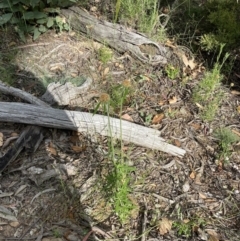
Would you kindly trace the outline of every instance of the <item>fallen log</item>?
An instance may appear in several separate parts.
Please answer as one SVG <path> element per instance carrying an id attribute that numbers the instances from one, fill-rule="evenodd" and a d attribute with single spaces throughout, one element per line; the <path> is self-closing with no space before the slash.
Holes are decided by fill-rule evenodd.
<path id="1" fill-rule="evenodd" d="M 66 129 L 93 134 L 97 133 L 101 135 L 121 139 L 124 141 L 133 143 L 137 145 L 162 151 L 182 158 L 186 151 L 180 148 L 167 143 L 164 139 L 160 137 L 161 132 L 157 130 L 138 125 L 127 121 L 101 115 L 83 112 L 62 110 L 40 106 L 30 105 L 31 104 L 16 103 L 0 102 L 0 122 L 6 122 L 21 123 L 61 129 Z"/>
<path id="2" fill-rule="evenodd" d="M 148 63 L 154 65 L 163 64 L 167 64 L 167 56 L 170 52 L 168 48 L 153 41 L 148 38 L 142 34 L 138 33 L 133 30 L 129 31 L 126 27 L 118 24 L 114 24 L 100 19 L 98 19 L 91 15 L 85 10 L 81 9 L 78 7 L 73 6 L 68 9 L 61 9 L 61 15 L 65 17 L 71 27 L 75 30 L 87 34 L 91 39 L 96 40 L 113 48 L 119 52 L 129 52 L 143 62 Z"/>

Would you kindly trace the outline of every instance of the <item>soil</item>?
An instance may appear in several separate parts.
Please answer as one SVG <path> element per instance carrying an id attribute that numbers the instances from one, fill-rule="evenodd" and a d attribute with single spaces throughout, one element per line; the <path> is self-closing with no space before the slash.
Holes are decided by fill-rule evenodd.
<path id="1" fill-rule="evenodd" d="M 114 56 L 106 63 L 101 63 L 99 56 L 99 49 L 104 46 L 75 32 L 57 34 L 51 30 L 40 37 L 36 42 L 20 43 L 12 31 L 0 31 L 0 39 L 6 39 L 0 45 L 1 57 L 0 68 L 6 70 L 2 76 L 3 81 L 11 77 L 12 85 L 39 97 L 43 94 L 48 83 L 56 81 L 78 81 L 85 77 L 92 77 L 93 83 L 89 90 L 81 96 L 82 102 L 77 106 L 64 106 L 65 109 L 90 111 L 95 110 L 102 92 L 110 94 L 115 86 L 129 79 L 132 91 L 123 108 L 123 115 L 136 123 L 160 130 L 163 139 L 186 150 L 187 154 L 181 159 L 168 154 L 124 143 L 123 151 L 126 157 L 126 162 L 135 169 L 131 174 L 131 192 L 129 197 L 136 206 L 125 223 L 121 223 L 113 208 L 113 204 L 104 193 L 104 181 L 107 173 L 112 170 L 112 163 L 108 157 L 109 148 L 107 138 L 86 133 L 76 133 L 66 130 L 46 129 L 46 137 L 36 153 L 30 154 L 24 151 L 2 174 L 0 178 L 0 240 L 40 240 L 44 241 L 83 240 L 149 240 L 240 240 L 239 224 L 240 190 L 240 166 L 239 143 L 234 143 L 227 163 L 218 158 L 220 148 L 218 140 L 213 134 L 219 127 L 227 127 L 239 135 L 240 129 L 238 106 L 239 106 L 239 95 L 222 85 L 224 99 L 214 120 L 210 123 L 204 122 L 199 116 L 199 110 L 192 98 L 192 91 L 204 74 L 204 70 L 200 64 L 197 73 L 191 76 L 185 81 L 180 77 L 172 80 L 167 75 L 164 66 L 151 66 L 142 63 L 127 54 L 120 54 L 112 50 Z M 17 124 L 0 123 L 0 131 L 3 135 L 2 156 L 12 144 L 6 145 L 8 138 L 21 133 L 25 125 Z M 1 94 L 0 101 L 22 101 L 14 97 Z M 119 109 L 113 109 L 110 114 L 120 117 Z M 188 232 L 184 232 L 184 227 L 188 227 Z M 116 140 L 116 151 L 119 144 Z"/>

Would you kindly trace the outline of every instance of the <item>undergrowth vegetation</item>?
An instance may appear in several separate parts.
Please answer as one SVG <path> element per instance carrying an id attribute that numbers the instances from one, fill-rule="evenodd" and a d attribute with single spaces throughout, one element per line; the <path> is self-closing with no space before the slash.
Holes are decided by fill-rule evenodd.
<path id="1" fill-rule="evenodd" d="M 73 5 L 73 3 L 76 3 L 76 0 L 70 0 L 72 1 L 64 0 L 55 0 L 45 1 L 37 0 L 33 1 L 29 0 L 4 0 L 0 2 L 0 11 L 2 12 L 2 16 L 0 18 L 0 27 L 7 23 L 11 23 L 15 26 L 15 30 L 19 35 L 22 41 L 26 41 L 26 34 L 32 34 L 35 41 L 40 35 L 44 33 L 50 28 L 56 28 L 60 31 L 69 30 L 69 26 L 66 22 L 66 20 L 58 15 L 61 7 L 67 7 Z"/>
<path id="2" fill-rule="evenodd" d="M 229 56 L 228 52 L 235 48 L 240 42 L 240 20 L 239 16 L 240 4 L 235 0 L 209 0 L 199 5 L 199 1 L 182 0 L 178 1 L 164 1 L 160 6 L 158 0 L 117 0 L 112 3 L 114 7 L 114 21 L 136 29 L 158 40 L 166 40 L 166 30 L 178 44 L 187 46 L 196 53 L 203 50 L 206 54 L 213 53 L 209 58 L 215 63 L 205 72 L 204 76 L 195 87 L 191 98 L 198 107 L 200 116 L 203 121 L 211 123 L 214 119 L 224 97 L 221 85 L 223 79 L 222 70 Z M 61 31 L 71 29 L 65 19 L 59 16 L 60 8 L 69 6 L 80 1 L 54 0 L 43 1 L 37 0 L 1 0 L 0 5 L 0 11 L 2 15 L 0 19 L 0 27 L 10 23 L 14 26 L 22 41 L 26 41 L 26 35 L 31 34 L 34 40 L 51 28 Z M 104 177 L 103 191 L 114 209 L 121 222 L 126 223 L 135 207 L 131 197 L 132 190 L 131 185 L 131 174 L 135 169 L 127 163 L 129 158 L 124 151 L 122 139 L 117 142 L 111 137 L 108 140 L 108 153 L 107 157 L 112 166 Z M 121 84 L 112 85 L 109 92 L 101 95 L 98 103 L 95 108 L 94 113 L 100 111 L 110 118 L 111 115 L 117 115 L 121 118 L 124 105 L 128 105 L 133 90 L 130 80 L 126 80 Z M 222 128 L 215 131 L 215 137 L 218 141 L 220 150 L 218 158 L 222 160 L 227 161 L 231 154 L 231 145 L 239 139 L 228 129 Z M 180 221 L 173 222 L 179 236 L 190 237 L 194 227 L 206 224 L 199 218 L 194 218 L 186 222 Z M 104 46 L 98 50 L 97 57 L 102 64 L 106 64 L 112 60 L 113 54 L 112 50 Z M 164 67 L 168 78 L 172 80 L 180 77 L 181 69 L 169 64 Z M 3 56 L 0 56 L 0 71 L 2 78 L 11 85 L 10 67 L 2 67 Z M 145 118 L 145 124 L 150 124 L 153 117 L 151 113 Z M 83 80 L 75 78 L 75 84 L 81 84 Z M 108 130 L 111 136 L 111 125 L 109 121 Z M 162 23 L 162 15 L 166 22 Z"/>
<path id="3" fill-rule="evenodd" d="M 130 186 L 131 178 L 131 173 L 136 169 L 133 167 L 128 165 L 126 159 L 127 161 L 129 157 L 124 153 L 122 140 L 120 137 L 120 143 L 116 143 L 112 136 L 110 118 L 110 114 L 118 111 L 120 117 L 122 114 L 122 109 L 128 98 L 131 92 L 131 83 L 127 80 L 122 83 L 114 86 L 110 89 L 110 93 L 103 93 L 100 97 L 99 102 L 95 109 L 95 112 L 99 110 L 103 111 L 103 113 L 109 117 L 108 130 L 110 134 L 110 138 L 108 140 L 108 159 L 112 164 L 112 168 L 108 170 L 108 172 L 103 178 L 103 191 L 106 195 L 106 199 L 111 203 L 114 209 L 116 214 L 119 218 L 122 224 L 126 223 L 130 216 L 135 206 L 130 197 L 132 190 Z M 120 121 L 120 131 L 122 134 L 121 121 Z"/>
<path id="4" fill-rule="evenodd" d="M 204 121 L 212 121 L 215 117 L 216 114 L 223 99 L 223 93 L 221 89 L 221 82 L 223 78 L 223 76 L 221 73 L 221 69 L 224 63 L 228 57 L 229 55 L 227 54 L 225 55 L 221 64 L 219 62 L 220 57 L 222 53 L 224 45 L 221 45 L 218 57 L 213 69 L 210 71 L 206 72 L 204 77 L 195 88 L 193 91 L 193 98 L 195 102 L 198 106 L 200 110 L 200 115 Z"/>

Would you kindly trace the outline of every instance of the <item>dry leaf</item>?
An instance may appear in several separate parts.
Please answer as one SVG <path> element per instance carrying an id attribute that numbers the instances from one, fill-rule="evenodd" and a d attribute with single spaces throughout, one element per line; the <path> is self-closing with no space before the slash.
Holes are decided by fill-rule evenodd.
<path id="1" fill-rule="evenodd" d="M 57 156 L 57 151 L 54 147 L 52 143 L 53 142 L 50 142 L 47 148 L 47 150 L 51 155 L 56 156 Z"/>
<path id="2" fill-rule="evenodd" d="M 178 51 L 176 52 L 178 56 L 182 59 L 183 62 L 186 67 L 189 67 L 193 70 L 196 66 L 196 64 L 194 62 L 194 58 L 190 59 L 187 58 L 186 54 L 182 51 Z"/>
<path id="3" fill-rule="evenodd" d="M 0 132 L 0 148 L 3 144 L 3 133 Z"/>
<path id="4" fill-rule="evenodd" d="M 74 135 L 70 137 L 69 140 L 70 142 L 74 143 L 79 142 L 79 136 L 75 135 Z"/>
<path id="5" fill-rule="evenodd" d="M 167 233 L 167 232 L 171 230 L 172 225 L 172 221 L 171 221 L 166 218 L 162 218 L 161 222 L 160 220 L 159 223 L 159 231 L 161 235 L 163 235 Z"/>
<path id="6" fill-rule="evenodd" d="M 203 109 L 204 107 L 198 103 L 196 103 L 196 104 L 198 108 Z"/>
<path id="7" fill-rule="evenodd" d="M 203 199 L 206 199 L 207 197 L 204 193 L 200 192 L 199 193 L 199 197 Z"/>
<path id="8" fill-rule="evenodd" d="M 121 69 L 124 69 L 124 65 L 123 64 L 119 64 L 119 66 L 117 66 Z"/>
<path id="9" fill-rule="evenodd" d="M 194 171 L 192 171 L 190 175 L 191 180 L 192 179 L 195 179 L 196 175 L 196 172 Z"/>
<path id="10" fill-rule="evenodd" d="M 48 152 L 50 152 L 51 155 L 56 156 L 57 156 L 57 152 L 55 148 L 51 147 L 49 147 L 47 148 Z"/>
<path id="11" fill-rule="evenodd" d="M 12 134 L 11 132 L 11 137 L 18 137 L 20 135 L 18 133 L 14 132 Z"/>
<path id="12" fill-rule="evenodd" d="M 103 76 L 106 76 L 109 72 L 109 67 L 108 67 L 106 68 L 105 68 L 103 72 Z"/>
<path id="13" fill-rule="evenodd" d="M 160 100 L 158 104 L 158 105 L 162 106 L 167 103 L 165 102 L 167 101 L 161 100 Z"/>
<path id="14" fill-rule="evenodd" d="M 240 113 L 240 106 L 238 106 L 237 109 L 238 113 Z"/>
<path id="15" fill-rule="evenodd" d="M 193 70 L 196 66 L 196 64 L 194 62 L 194 58 L 190 59 L 188 62 L 188 66 Z"/>
<path id="16" fill-rule="evenodd" d="M 201 129 L 201 125 L 198 123 L 191 123 L 190 125 L 196 130 L 197 130 Z"/>
<path id="17" fill-rule="evenodd" d="M 162 113 L 155 115 L 152 121 L 152 124 L 157 124 L 161 123 L 161 122 L 165 116 L 163 115 L 165 114 Z"/>
<path id="18" fill-rule="evenodd" d="M 210 235 L 208 241 L 218 241 L 220 240 L 216 237 L 212 235 Z"/>
<path id="19" fill-rule="evenodd" d="M 202 183 L 201 182 L 201 178 L 202 174 L 200 172 L 196 174 L 195 180 L 195 184 L 201 185 Z"/>
<path id="20" fill-rule="evenodd" d="M 175 95 L 173 98 L 169 99 L 169 104 L 173 104 L 177 102 L 177 97 Z"/>
<path id="21" fill-rule="evenodd" d="M 185 224 L 190 222 L 190 219 L 183 219 L 183 223 Z"/>
<path id="22" fill-rule="evenodd" d="M 211 230 L 207 230 L 205 231 L 209 234 L 209 238 L 208 241 L 219 241 L 219 236 L 215 231 L 210 229 Z"/>
<path id="23" fill-rule="evenodd" d="M 239 136 L 240 136 L 240 132 L 236 131 L 237 130 L 232 130 L 233 133 Z"/>
<path id="24" fill-rule="evenodd" d="M 97 11 L 97 7 L 96 6 L 92 6 L 90 9 L 90 11 L 95 12 Z"/>
<path id="25" fill-rule="evenodd" d="M 179 140 L 175 139 L 174 142 L 177 147 L 180 147 L 181 146 L 181 142 Z"/>
<path id="26" fill-rule="evenodd" d="M 126 113 L 127 114 L 122 115 L 121 118 L 122 119 L 132 122 L 133 122 L 133 120 L 131 116 Z"/>
<path id="27" fill-rule="evenodd" d="M 73 146 L 71 147 L 74 152 L 79 153 L 85 150 L 86 150 L 86 146 L 84 145 L 82 146 Z"/>
<path id="28" fill-rule="evenodd" d="M 240 91 L 234 90 L 233 91 L 232 89 L 231 94 L 236 95 L 240 95 Z"/>

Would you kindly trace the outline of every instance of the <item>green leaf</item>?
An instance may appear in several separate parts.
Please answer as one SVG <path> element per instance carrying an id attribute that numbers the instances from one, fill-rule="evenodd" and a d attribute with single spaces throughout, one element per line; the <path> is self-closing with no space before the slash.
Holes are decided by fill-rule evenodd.
<path id="1" fill-rule="evenodd" d="M 40 33 L 37 27 L 36 29 L 35 27 L 34 32 L 33 40 L 35 40 L 41 35 L 41 31 Z"/>
<path id="2" fill-rule="evenodd" d="M 61 17 L 57 16 L 56 17 L 55 19 L 57 23 L 62 23 L 63 22 Z"/>
<path id="3" fill-rule="evenodd" d="M 19 27 L 15 27 L 15 30 L 18 34 L 20 38 L 23 42 L 26 42 L 25 34 L 24 33 Z"/>
<path id="4" fill-rule="evenodd" d="M 63 26 L 64 30 L 69 31 L 70 29 L 68 24 L 66 23 L 64 23 Z"/>
<path id="5" fill-rule="evenodd" d="M 2 14 L 4 15 L 0 16 L 0 25 L 2 25 L 8 22 L 9 20 L 10 22 L 11 17 L 12 19 L 13 13 L 8 13 L 6 14 Z"/>
<path id="6" fill-rule="evenodd" d="M 46 18 L 47 16 L 46 14 L 42 12 L 36 11 L 33 12 L 29 11 L 30 12 L 26 12 L 24 13 L 22 18 L 26 20 L 33 19 L 37 19 Z"/>
<path id="7" fill-rule="evenodd" d="M 41 0 L 30 0 L 30 5 L 33 7 L 37 6 L 40 1 Z"/>
<path id="8" fill-rule="evenodd" d="M 30 0 L 22 0 L 18 1 L 20 2 L 27 6 L 30 6 L 29 1 Z"/>
<path id="9" fill-rule="evenodd" d="M 29 25 L 25 25 L 24 27 L 25 31 L 29 33 L 33 33 L 35 28 L 34 26 L 27 24 Z"/>
<path id="10" fill-rule="evenodd" d="M 48 28 L 52 27 L 54 23 L 53 18 L 49 17 L 51 18 L 48 18 L 47 25 Z"/>
<path id="11" fill-rule="evenodd" d="M 14 0 L 10 2 L 14 5 L 17 4 L 21 2 L 20 0 Z M 8 0 L 8 2 L 9 2 L 9 1 Z"/>
<path id="12" fill-rule="evenodd" d="M 38 19 L 37 22 L 39 24 L 43 24 L 47 23 L 47 19 L 45 18 L 41 19 Z"/>
<path id="13" fill-rule="evenodd" d="M 47 29 L 44 25 L 40 25 L 38 29 L 41 33 L 43 33 L 47 31 Z"/>
<path id="14" fill-rule="evenodd" d="M 7 2 L 3 2 L 1 3 L 0 4 L 0 8 L 11 8 L 11 4 L 10 4 Z"/>
<path id="15" fill-rule="evenodd" d="M 24 12 L 25 10 L 23 7 L 23 5 L 15 5 L 11 7 L 11 11 L 12 13 L 19 12 Z"/>

